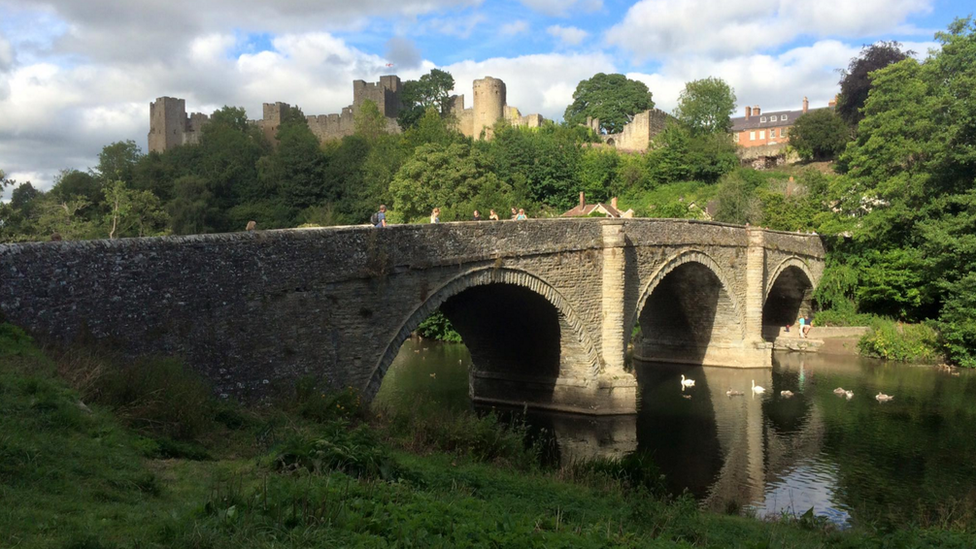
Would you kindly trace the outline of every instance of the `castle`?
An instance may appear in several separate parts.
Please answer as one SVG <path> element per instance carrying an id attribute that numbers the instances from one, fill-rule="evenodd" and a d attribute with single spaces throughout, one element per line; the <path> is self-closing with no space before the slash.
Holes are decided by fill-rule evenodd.
<path id="1" fill-rule="evenodd" d="M 334 114 L 306 116 L 309 128 L 322 141 L 337 139 L 353 134 L 355 130 L 355 115 L 364 102 L 369 100 L 376 104 L 380 112 L 386 119 L 388 133 L 399 133 L 400 129 L 396 121 L 401 108 L 402 83 L 397 75 L 381 76 L 379 83 L 373 83 L 357 80 L 353 82 L 353 104 L 342 109 L 341 113 Z M 201 113 L 186 114 L 185 99 L 161 97 L 150 104 L 150 130 L 148 136 L 148 151 L 153 152 L 162 152 L 178 146 L 199 143 L 202 129 L 211 120 L 208 115 Z M 273 143 L 284 113 L 291 107 L 286 102 L 264 103 L 262 120 L 249 121 L 260 128 L 266 137 Z"/>
<path id="2" fill-rule="evenodd" d="M 539 114 L 522 115 L 517 107 L 507 105 L 507 88 L 502 80 L 488 76 L 473 82 L 473 105 L 466 109 L 464 95 L 451 96 L 450 111 L 456 118 L 460 134 L 476 139 L 491 139 L 493 124 L 503 119 L 513 126 L 536 128 L 541 127 L 546 120 Z M 372 84 L 359 79 L 353 82 L 353 103 L 335 114 L 305 116 L 309 127 L 322 143 L 351 135 L 355 132 L 355 115 L 366 100 L 374 102 L 386 120 L 388 133 L 397 133 L 401 131 L 396 119 L 402 107 L 401 97 L 403 84 L 397 75 L 389 75 Z M 161 97 L 150 104 L 150 130 L 148 136 L 148 148 L 150 152 L 163 152 L 178 146 L 199 143 L 202 129 L 211 120 L 208 115 L 201 113 L 186 114 L 185 99 Z M 657 108 L 637 114 L 621 133 L 601 136 L 608 145 L 629 151 L 645 151 L 650 140 L 664 129 L 670 116 Z M 291 107 L 286 102 L 264 103 L 262 120 L 251 120 L 273 144 L 284 113 Z M 599 119 L 587 119 L 587 125 L 600 134 Z"/>

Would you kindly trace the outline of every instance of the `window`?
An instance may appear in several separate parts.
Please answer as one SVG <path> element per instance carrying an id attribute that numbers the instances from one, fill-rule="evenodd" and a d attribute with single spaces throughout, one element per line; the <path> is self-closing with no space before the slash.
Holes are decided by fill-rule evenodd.
<path id="1" fill-rule="evenodd" d="M 750 134 L 750 138 L 749 136 L 750 141 L 754 141 L 756 138 L 756 133 L 755 131 L 751 131 Z"/>
<path id="2" fill-rule="evenodd" d="M 776 136 L 776 129 L 774 128 L 770 130 L 770 138 L 775 138 Z"/>
<path id="3" fill-rule="evenodd" d="M 788 119 L 788 116 L 784 114 L 780 116 L 780 120 L 785 121 Z"/>
<path id="4" fill-rule="evenodd" d="M 781 137 L 786 137 L 788 133 L 788 128 L 783 128 L 781 132 Z"/>
<path id="5" fill-rule="evenodd" d="M 761 117 L 760 121 L 761 123 L 765 123 L 767 120 L 767 118 L 765 117 Z"/>
<path id="6" fill-rule="evenodd" d="M 765 139 L 765 130 L 760 130 L 759 134 L 759 138 L 760 140 Z"/>

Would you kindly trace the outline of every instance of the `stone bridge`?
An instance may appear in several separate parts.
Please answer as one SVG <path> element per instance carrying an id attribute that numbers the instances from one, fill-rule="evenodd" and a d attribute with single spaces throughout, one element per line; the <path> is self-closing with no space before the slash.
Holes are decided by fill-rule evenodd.
<path id="1" fill-rule="evenodd" d="M 334 387 L 354 387 L 372 399 L 402 343 L 429 314 L 440 308 L 461 334 L 472 355 L 471 392 L 475 400 L 595 414 L 632 413 L 637 407 L 637 384 L 625 364 L 635 325 L 634 356 L 645 360 L 740 367 L 770 367 L 772 342 L 780 328 L 806 309 L 823 270 L 824 249 L 818 237 L 721 224 L 680 220 L 555 219 L 494 222 L 262 231 L 196 236 L 0 245 L 0 314 L 42 340 L 68 345 L 79 338 L 104 342 L 129 355 L 178 355 L 212 382 L 217 392 L 250 400 L 303 376 L 321 377 Z"/>

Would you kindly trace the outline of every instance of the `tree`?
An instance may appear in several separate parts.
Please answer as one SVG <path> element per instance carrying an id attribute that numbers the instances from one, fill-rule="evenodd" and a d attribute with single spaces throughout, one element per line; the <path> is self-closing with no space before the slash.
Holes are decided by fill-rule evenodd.
<path id="1" fill-rule="evenodd" d="M 861 111 L 867 99 L 872 86 L 870 73 L 907 58 L 915 52 L 901 50 L 901 45 L 895 41 L 881 41 L 875 44 L 863 47 L 858 57 L 852 58 L 847 70 L 841 70 L 840 93 L 837 99 L 836 112 L 849 126 L 856 126 L 864 116 Z"/>
<path id="2" fill-rule="evenodd" d="M 533 200 L 567 210 L 575 204 L 579 186 L 577 167 L 582 153 L 574 132 L 571 128 L 549 124 L 537 129 L 511 126 L 503 121 L 494 126 L 494 137 L 489 146 L 495 172 L 501 179 L 510 183 L 517 190 L 527 192 Z"/>
<path id="3" fill-rule="evenodd" d="M 371 100 L 365 100 L 360 106 L 354 117 L 354 121 L 355 133 L 362 136 L 369 142 L 374 142 L 382 135 L 387 134 L 387 123 L 386 119 L 379 110 L 378 106 Z"/>
<path id="4" fill-rule="evenodd" d="M 429 108 L 434 108 L 442 117 L 449 114 L 451 99 L 450 93 L 454 88 L 455 82 L 451 73 L 438 69 L 432 69 L 428 74 L 421 76 L 419 80 L 404 82 L 401 97 L 402 108 L 398 117 L 398 122 L 402 129 L 413 127 Z"/>
<path id="5" fill-rule="evenodd" d="M 718 133 L 729 133 L 732 127 L 731 116 L 736 108 L 736 97 L 733 89 L 723 79 L 711 77 L 687 83 L 679 96 L 679 102 L 674 115 L 683 123 L 690 128 L 694 135 Z"/>
<path id="6" fill-rule="evenodd" d="M 649 176 L 655 183 L 671 183 L 691 180 L 714 183 L 723 175 L 735 169 L 739 164 L 733 141 L 729 133 L 713 133 L 694 135 L 688 126 L 678 123 L 669 123 L 665 130 L 654 139 L 652 150 L 646 156 Z"/>
<path id="7" fill-rule="evenodd" d="M 109 183 L 103 189 L 106 202 L 110 208 L 105 220 L 108 231 L 108 238 L 113 239 L 122 236 L 154 236 L 164 234 L 168 219 L 166 214 L 162 209 L 158 198 L 149 191 L 137 191 L 129 189 L 123 181 L 117 180 Z"/>
<path id="8" fill-rule="evenodd" d="M 133 170 L 143 155 L 140 148 L 131 140 L 115 142 L 104 147 L 98 155 L 99 162 L 95 170 L 99 178 L 104 182 L 115 180 L 131 181 L 133 174 Z"/>
<path id="9" fill-rule="evenodd" d="M 849 138 L 848 128 L 842 119 L 829 109 L 819 109 L 805 113 L 798 118 L 790 130 L 790 144 L 801 157 L 808 159 L 812 158 L 822 160 L 832 158 L 843 150 Z"/>
<path id="10" fill-rule="evenodd" d="M 758 199 L 755 195 L 756 182 L 747 177 L 742 169 L 724 176 L 719 183 L 716 197 L 718 201 L 718 207 L 715 217 L 715 221 L 738 224 L 758 224 L 762 218 L 762 210 Z"/>
<path id="11" fill-rule="evenodd" d="M 492 172 L 488 156 L 464 142 L 447 145 L 431 144 L 419 146 L 413 157 L 402 166 L 390 185 L 390 192 L 393 198 L 393 212 L 400 220 L 415 221 L 426 218 L 434 207 L 441 207 L 443 219 L 448 220 L 463 216 L 464 220 L 474 209 L 487 210 L 491 208 L 499 208 L 507 204 L 506 198 L 510 193 L 511 187 L 502 181 Z"/>
<path id="12" fill-rule="evenodd" d="M 574 102 L 565 109 L 564 118 L 567 124 L 574 125 L 584 124 L 587 117 L 598 118 L 602 132 L 610 134 L 621 132 L 624 126 L 631 121 L 636 114 L 653 108 L 652 94 L 643 82 L 632 80 L 621 74 L 609 74 L 599 73 L 588 79 L 580 82 L 573 95 Z"/>

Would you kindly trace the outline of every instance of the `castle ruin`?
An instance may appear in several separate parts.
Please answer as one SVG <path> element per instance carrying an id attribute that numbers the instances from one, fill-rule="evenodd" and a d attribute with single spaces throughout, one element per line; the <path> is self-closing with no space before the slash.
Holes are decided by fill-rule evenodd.
<path id="1" fill-rule="evenodd" d="M 643 152 L 648 149 L 652 140 L 665 129 L 669 121 L 673 119 L 671 115 L 659 109 L 655 108 L 635 114 L 632 120 L 626 124 L 621 132 L 613 134 L 602 134 L 598 118 L 587 117 L 585 125 L 594 131 L 607 145 L 612 146 L 622 151 L 633 152 Z"/>
<path id="2" fill-rule="evenodd" d="M 399 133 L 400 129 L 396 121 L 401 105 L 402 83 L 397 75 L 381 76 L 379 83 L 373 83 L 357 80 L 353 82 L 353 104 L 342 109 L 341 113 L 334 114 L 306 116 L 309 128 L 322 142 L 352 135 L 355 131 L 355 115 L 366 100 L 372 101 L 386 119 L 388 133 Z M 171 97 L 161 97 L 150 104 L 150 130 L 148 136 L 148 148 L 150 152 L 161 152 L 183 145 L 199 144 L 202 129 L 211 119 L 204 113 L 186 113 L 185 100 Z M 249 121 L 260 128 L 269 141 L 273 144 L 284 114 L 291 107 L 286 102 L 263 103 L 262 119 Z"/>
<path id="3" fill-rule="evenodd" d="M 515 107 L 507 105 L 507 92 L 505 83 L 499 79 L 488 76 L 482 79 L 473 81 L 473 107 L 465 109 L 463 95 L 452 96 L 451 112 L 457 117 L 458 129 L 463 135 L 477 139 L 481 138 L 488 139 L 492 138 L 492 128 L 497 121 L 503 119 L 513 126 L 523 126 L 531 128 L 538 128 L 543 124 L 544 118 L 538 114 L 533 114 L 522 116 L 519 110 Z"/>

